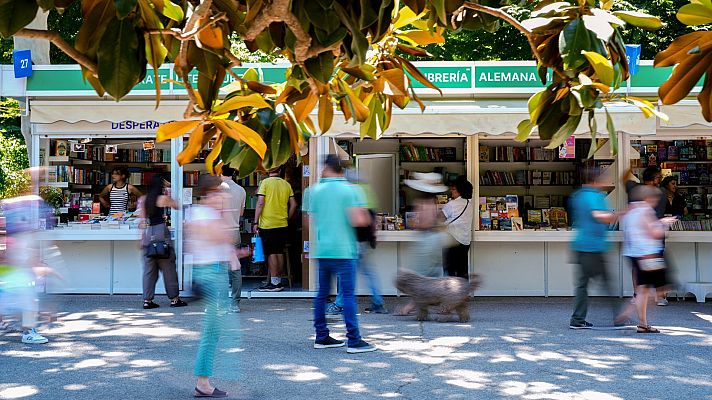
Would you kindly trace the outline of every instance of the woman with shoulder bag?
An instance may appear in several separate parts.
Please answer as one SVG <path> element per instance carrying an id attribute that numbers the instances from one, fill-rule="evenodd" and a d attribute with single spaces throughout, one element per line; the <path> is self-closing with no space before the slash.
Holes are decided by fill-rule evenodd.
<path id="1" fill-rule="evenodd" d="M 160 307 L 153 300 L 155 293 L 155 287 L 158 279 L 159 269 L 162 273 L 166 292 L 170 300 L 170 307 L 182 307 L 188 305 L 179 296 L 178 278 L 176 268 L 176 257 L 174 249 L 170 242 L 170 233 L 165 222 L 164 217 L 167 208 L 179 209 L 177 202 L 165 193 L 168 185 L 160 174 L 156 174 L 151 179 L 147 194 L 140 199 L 140 216 L 144 218 L 146 225 L 142 236 L 141 245 L 144 252 L 143 291 L 144 309 L 152 309 Z"/>
<path id="2" fill-rule="evenodd" d="M 656 187 L 640 185 L 630 195 L 639 201 L 632 202 L 623 220 L 624 234 L 623 255 L 630 259 L 636 278 L 637 285 L 635 289 L 636 297 L 635 306 L 637 310 L 639 321 L 637 328 L 637 333 L 659 333 L 660 331 L 648 324 L 647 317 L 648 292 L 650 287 L 659 288 L 666 286 L 668 282 L 666 275 L 666 265 L 663 256 L 663 241 L 668 224 L 676 219 L 670 218 L 657 219 L 654 208 L 659 198 L 659 191 Z M 626 318 L 626 313 L 622 313 L 615 321 L 616 325 L 621 325 Z"/>
<path id="3" fill-rule="evenodd" d="M 471 200 L 473 191 L 472 184 L 463 176 L 459 176 L 451 185 L 452 199 L 443 207 L 442 212 L 445 217 L 445 223 L 448 233 L 452 237 L 451 246 L 445 249 L 443 253 L 443 258 L 446 275 L 468 279 L 469 271 L 468 257 L 472 235 L 473 205 Z"/>

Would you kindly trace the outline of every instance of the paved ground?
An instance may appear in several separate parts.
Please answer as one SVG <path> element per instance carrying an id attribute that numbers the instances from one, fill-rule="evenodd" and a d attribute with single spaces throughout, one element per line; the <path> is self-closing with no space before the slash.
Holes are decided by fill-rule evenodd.
<path id="1" fill-rule="evenodd" d="M 348 356 L 344 349 L 314 350 L 310 300 L 243 300 L 243 314 L 229 316 L 230 326 L 221 346 L 215 383 L 238 399 L 482 399 L 505 398 L 538 399 L 712 399 L 712 303 L 698 304 L 689 301 L 653 309 L 651 321 L 664 330 L 660 335 L 641 335 L 632 330 L 571 331 L 567 326 L 571 299 L 515 298 L 478 298 L 472 303 L 472 323 L 419 323 L 412 318 L 387 315 L 360 315 L 363 336 L 379 347 L 380 352 Z M 191 399 L 193 383 L 192 369 L 202 310 L 196 304 L 180 309 L 161 308 L 144 312 L 137 296 L 62 296 L 53 298 L 61 316 L 56 326 L 43 332 L 53 340 L 45 346 L 21 345 L 18 334 L 0 335 L 0 398 L 57 399 Z M 596 299 L 589 320 L 603 325 L 610 320 L 610 299 Z M 340 319 L 332 319 L 335 336 L 344 338 L 344 327 Z M 401 302 L 397 299 L 389 299 L 389 307 Z"/>

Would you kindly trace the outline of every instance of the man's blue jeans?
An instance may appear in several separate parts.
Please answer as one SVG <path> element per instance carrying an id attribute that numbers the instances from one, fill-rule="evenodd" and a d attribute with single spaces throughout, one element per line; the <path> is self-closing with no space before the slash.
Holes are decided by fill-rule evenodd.
<path id="1" fill-rule="evenodd" d="M 363 242 L 359 244 L 359 257 L 357 270 L 362 273 L 372 293 L 372 303 L 376 306 L 384 306 L 384 301 L 380 291 L 378 276 L 374 267 L 370 262 L 368 255 L 371 249 L 368 243 Z M 339 307 L 343 307 L 343 292 L 341 289 L 339 281 L 337 279 L 337 296 L 335 300 L 335 305 Z"/>
<path id="2" fill-rule="evenodd" d="M 352 259 L 318 259 L 319 277 L 319 287 L 317 296 L 314 301 L 314 325 L 316 332 L 316 341 L 319 342 L 329 336 L 329 331 L 326 320 L 325 311 L 327 301 L 330 294 L 332 276 L 335 274 L 340 282 L 340 289 L 343 294 L 344 301 L 343 308 L 343 316 L 347 331 L 348 346 L 356 345 L 361 339 L 358 326 L 357 311 L 357 306 L 354 291 L 355 282 L 356 260 Z"/>

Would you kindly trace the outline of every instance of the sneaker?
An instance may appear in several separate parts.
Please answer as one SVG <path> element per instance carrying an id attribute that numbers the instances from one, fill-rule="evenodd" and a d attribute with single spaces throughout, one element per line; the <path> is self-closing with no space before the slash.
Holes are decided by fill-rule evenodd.
<path id="1" fill-rule="evenodd" d="M 315 349 L 321 349 L 330 348 L 343 347 L 345 344 L 345 342 L 338 340 L 335 339 L 329 336 L 326 337 L 326 338 L 320 341 L 315 341 L 314 346 Z"/>
<path id="2" fill-rule="evenodd" d="M 0 332 L 5 331 L 3 332 L 13 333 L 22 332 L 22 330 L 18 329 L 18 327 L 11 322 L 0 321 Z"/>
<path id="3" fill-rule="evenodd" d="M 327 305 L 326 310 L 326 314 L 331 315 L 338 315 L 342 313 L 343 312 L 343 308 L 338 306 L 334 303 L 332 302 Z"/>
<path id="4" fill-rule="evenodd" d="M 377 350 L 377 348 L 373 346 L 362 340 L 361 340 L 356 344 L 347 348 L 347 353 L 353 354 L 356 353 L 372 352 Z"/>
<path id="5" fill-rule="evenodd" d="M 283 290 L 284 288 L 281 284 L 279 285 L 275 285 L 271 283 L 268 284 L 258 289 L 259 291 L 268 292 L 278 292 Z"/>
<path id="6" fill-rule="evenodd" d="M 48 342 L 48 339 L 41 335 L 33 328 L 33 329 L 26 331 L 22 336 L 22 343 L 31 344 L 43 344 Z"/>
<path id="7" fill-rule="evenodd" d="M 387 309 L 382 305 L 376 305 L 372 304 L 372 305 L 366 308 L 365 311 L 367 313 L 383 314 L 387 314 L 389 313 Z"/>
<path id="8" fill-rule="evenodd" d="M 667 299 L 665 298 L 663 298 L 657 301 L 657 306 L 667 306 L 669 304 Z"/>
<path id="9" fill-rule="evenodd" d="M 589 322 L 585 321 L 581 323 L 569 324 L 570 329 L 591 329 L 593 328 L 593 324 Z"/>
<path id="10" fill-rule="evenodd" d="M 241 311 L 240 307 L 237 305 L 232 305 L 230 308 L 230 313 L 240 313 Z"/>

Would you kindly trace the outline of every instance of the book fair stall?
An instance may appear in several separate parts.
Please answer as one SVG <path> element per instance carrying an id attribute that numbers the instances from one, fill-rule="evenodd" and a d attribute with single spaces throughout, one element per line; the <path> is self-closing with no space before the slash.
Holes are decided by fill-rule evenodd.
<path id="1" fill-rule="evenodd" d="M 610 104 L 608 108 L 617 132 L 619 152 L 612 154 L 604 113 L 597 114 L 598 137 L 593 142 L 585 121 L 560 149 L 548 149 L 535 133 L 525 142 L 514 141 L 519 121 L 527 118 L 527 98 L 542 88 L 533 62 L 424 62 L 418 67 L 444 94 L 416 86 L 427 107 L 423 113 L 416 105 L 394 110 L 391 123 L 378 140 L 360 138 L 359 127 L 344 123 L 337 116 L 329 133 L 310 139 L 308 162 L 302 165 L 293 160 L 291 172 L 301 190 L 318 181 L 324 154 L 334 153 L 352 159 L 359 179 L 370 186 L 377 203 L 377 245 L 371 256 L 380 276 L 384 294 L 398 295 L 393 283 L 399 267 L 409 266 L 409 247 L 418 237 L 412 228 L 418 217 L 412 206 L 417 194 L 402 183 L 416 172 L 438 172 L 447 182 L 464 175 L 474 186 L 472 233 L 468 269 L 484 278 L 478 296 L 571 296 L 573 273 L 568 245 L 573 237 L 568 198 L 581 183 L 581 171 L 592 164 L 605 172 L 607 199 L 613 210 L 623 210 L 628 203 L 622 178 L 631 166 L 636 176 L 648 165 L 659 165 L 664 176 L 676 177 L 678 194 L 687 211 L 667 236 L 667 247 L 673 257 L 677 281 L 694 284 L 712 280 L 712 267 L 704 261 L 712 258 L 712 134 L 695 101 L 684 101 L 674 106 L 657 106 L 670 117 L 668 121 L 645 118 L 638 108 L 628 104 Z M 141 82 L 126 100 L 116 103 L 107 98 L 100 99 L 82 80 L 77 66 L 39 66 L 25 83 L 14 82 L 3 72 L 4 90 L 17 91 L 6 95 L 25 98 L 32 136 L 32 164 L 47 166 L 49 186 L 63 191 L 66 201 L 60 213 L 61 228 L 46 231 L 45 239 L 54 241 L 68 262 L 70 285 L 60 288 L 46 287 L 48 292 L 77 293 L 140 293 L 141 257 L 132 198 L 126 214 L 117 219 L 108 214 L 97 197 L 110 181 L 110 169 L 119 165 L 130 169 L 129 183 L 140 190 L 152 173 L 170 176 L 172 194 L 187 208 L 195 201 L 191 188 L 204 168 L 200 161 L 180 167 L 174 159 L 184 146 L 181 137 L 165 143 L 153 143 L 157 126 L 182 117 L 185 94 L 170 82 L 163 83 L 161 107 L 155 108 L 153 82 Z M 274 296 L 313 296 L 316 286 L 316 264 L 309 259 L 309 228 L 305 225 L 289 250 L 298 254 L 291 269 L 301 266 L 302 289 L 268 294 Z M 657 87 L 668 77 L 671 69 L 653 69 L 650 62 L 642 61 L 638 72 L 621 90 L 640 97 L 655 98 Z M 611 227 L 612 250 L 608 256 L 608 267 L 620 295 L 632 295 L 629 268 L 620 251 L 621 235 L 616 225 Z M 169 214 L 177 253 L 183 254 L 182 209 Z M 191 276 L 189 253 L 178 259 L 180 290 L 190 291 Z M 284 78 L 284 65 L 253 65 L 265 80 L 277 82 Z M 248 192 L 248 209 L 254 208 L 255 190 L 261 177 L 253 174 L 240 182 Z M 257 264 L 246 267 L 247 275 L 263 278 L 263 272 Z M 243 224 L 244 240 L 249 239 L 250 215 L 248 211 Z M 451 194 L 442 192 L 437 201 L 445 205 Z M 367 295 L 366 285 L 358 281 L 357 293 Z M 160 74 L 171 78 L 171 66 L 163 66 Z M 597 146 L 592 157 L 588 157 L 591 145 Z"/>

